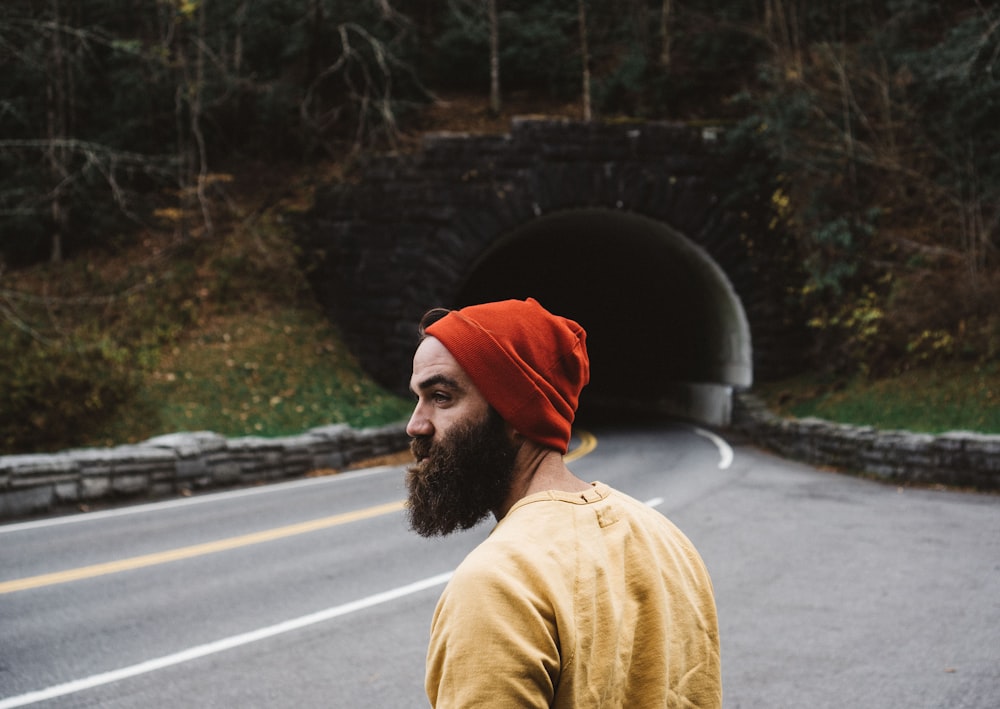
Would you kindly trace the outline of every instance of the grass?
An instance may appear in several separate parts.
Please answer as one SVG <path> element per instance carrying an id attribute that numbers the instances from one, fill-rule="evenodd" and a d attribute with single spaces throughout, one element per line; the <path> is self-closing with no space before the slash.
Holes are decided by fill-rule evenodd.
<path id="1" fill-rule="evenodd" d="M 229 437 L 290 435 L 333 422 L 365 427 L 406 420 L 411 403 L 386 391 L 366 376 L 310 295 L 295 257 L 294 239 L 280 216 L 283 209 L 300 209 L 308 204 L 309 182 L 324 177 L 289 179 L 234 190 L 235 197 L 219 205 L 218 232 L 178 243 L 170 230 L 146 233 L 129 247 L 54 266 L 48 265 L 4 275 L 5 293 L 28 293 L 29 300 L 18 301 L 18 313 L 33 329 L 55 341 L 68 332 L 110 341 L 117 362 L 139 381 L 135 394 L 106 420 L 87 416 L 72 426 L 72 441 L 57 435 L 21 446 L 16 452 L 55 450 L 77 445 L 114 446 L 177 431 L 210 430 Z M 846 423 L 929 432 L 961 429 L 1000 434 L 1000 364 L 950 365 L 912 371 L 890 380 L 830 382 L 813 375 L 754 387 L 777 413 L 800 417 L 813 416 Z M 16 411 L 16 416 L 59 417 L 59 395 L 47 411 Z M 38 424 L 37 430 L 49 433 L 56 427 Z M 26 359 L 27 375 L 39 369 Z M 111 293 L 107 298 L 89 298 L 95 293 Z M 0 327 L 10 328 L 9 319 L 0 318 Z"/>
<path id="2" fill-rule="evenodd" d="M 883 430 L 908 430 L 916 432 L 937 433 L 954 430 L 963 430 L 1000 434 L 1000 363 L 995 361 L 982 364 L 953 363 L 906 372 L 893 378 L 870 380 L 861 377 L 837 383 L 811 374 L 756 386 L 754 392 L 764 399 L 777 414 L 802 418 L 813 417 L 844 423 L 873 426 Z"/>
<path id="3" fill-rule="evenodd" d="M 39 434 L 4 453 L 53 451 L 81 445 L 103 447 L 140 442 L 154 436 L 181 431 L 209 430 L 228 437 L 252 435 L 270 437 L 301 433 L 316 426 L 344 423 L 360 428 L 404 421 L 412 403 L 385 390 L 370 378 L 342 342 L 337 331 L 314 300 L 296 257 L 295 239 L 283 213 L 307 207 L 314 177 L 293 172 L 282 180 L 264 170 L 256 176 L 241 172 L 239 178 L 249 184 L 226 183 L 232 191 L 215 203 L 216 231 L 179 238 L 169 224 L 159 230 L 147 229 L 116 250 L 98 251 L 58 264 L 42 264 L 3 276 L 10 293 L 27 294 L 19 313 L 32 331 L 67 351 L 79 340 L 108 342 L 116 367 L 86 373 L 88 377 L 106 378 L 120 391 L 129 391 L 125 402 L 109 408 L 95 395 L 94 415 L 81 417 L 77 405 L 73 425 L 54 432 L 55 427 L 34 425 Z M 60 402 L 67 396 L 47 396 L 47 409 L 27 412 L 43 422 L 61 415 Z M 0 336 L 12 339 L 17 334 L 0 306 Z M 25 359 L 28 375 L 44 380 L 52 377 Z M 25 353 L 44 358 L 46 348 L 36 346 Z"/>
<path id="4" fill-rule="evenodd" d="M 340 341 L 329 322 L 319 312 L 290 306 L 270 308 L 250 314 L 232 314 L 211 319 L 177 343 L 161 360 L 158 366 L 146 375 L 138 399 L 109 424 L 94 432 L 92 444 L 104 445 L 145 439 L 165 432 L 210 430 L 229 437 L 252 435 L 270 437 L 300 433 L 313 427 L 342 422 L 358 428 L 405 420 L 411 403 L 385 391 L 370 379 Z"/>

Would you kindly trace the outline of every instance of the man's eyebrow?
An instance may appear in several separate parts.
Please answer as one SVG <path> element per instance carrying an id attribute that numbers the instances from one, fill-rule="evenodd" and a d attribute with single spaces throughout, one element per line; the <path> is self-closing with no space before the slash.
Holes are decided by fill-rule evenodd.
<path id="1" fill-rule="evenodd" d="M 461 390 L 461 387 L 456 380 L 443 374 L 436 374 L 424 380 L 417 385 L 418 390 L 425 390 L 437 386 L 442 386 L 454 390 Z"/>

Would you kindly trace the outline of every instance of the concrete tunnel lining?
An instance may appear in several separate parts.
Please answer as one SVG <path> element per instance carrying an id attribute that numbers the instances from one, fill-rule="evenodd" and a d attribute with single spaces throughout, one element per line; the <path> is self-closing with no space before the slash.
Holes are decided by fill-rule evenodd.
<path id="1" fill-rule="evenodd" d="M 706 251 L 669 225 L 639 215 L 608 209 L 575 209 L 541 216 L 498 238 L 473 264 L 457 291 L 455 307 L 497 299 L 534 297 L 552 311 L 579 321 L 587 330 L 593 377 L 581 403 L 597 406 L 628 402 L 638 406 L 709 423 L 727 424 L 731 389 L 749 387 L 753 380 L 751 334 L 745 311 L 727 276 Z"/>

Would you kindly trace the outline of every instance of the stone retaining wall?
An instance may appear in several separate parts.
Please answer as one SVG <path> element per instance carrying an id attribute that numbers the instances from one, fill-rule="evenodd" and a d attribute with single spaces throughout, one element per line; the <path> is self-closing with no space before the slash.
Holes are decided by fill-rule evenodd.
<path id="1" fill-rule="evenodd" d="M 988 435 L 964 431 L 955 431 L 936 435 L 898 431 L 881 431 L 871 427 L 840 424 L 814 418 L 786 419 L 772 413 L 760 399 L 747 393 L 738 393 L 734 395 L 731 427 L 747 436 L 755 443 L 788 458 L 845 471 L 864 474 L 889 482 L 944 485 L 989 490 L 1000 490 L 1000 435 Z"/>
<path id="2" fill-rule="evenodd" d="M 299 435 L 274 438 L 250 437 L 230 439 L 208 431 L 177 433 L 157 437 L 136 445 L 72 450 L 58 453 L 0 456 L 0 519 L 48 512 L 57 509 L 117 498 L 160 497 L 210 488 L 270 482 L 302 476 L 314 471 L 340 469 L 358 461 L 405 450 L 409 440 L 402 424 L 357 430 L 342 424 L 316 428 Z"/>
<path id="3" fill-rule="evenodd" d="M 343 424 L 312 429 L 300 435 L 275 438 L 250 437 L 229 439 L 212 432 L 177 433 L 154 438 L 140 444 L 104 449 L 81 449 L 52 454 L 0 456 L 0 519 L 44 513 L 57 509 L 119 498 L 159 497 L 212 488 L 270 482 L 299 477 L 318 470 L 340 469 L 362 460 L 405 450 L 409 443 L 402 423 L 379 428 L 355 429 Z M 1000 436 L 958 431 L 935 435 L 897 431 L 887 431 L 814 419 L 785 419 L 771 412 L 761 400 L 747 393 L 734 393 L 731 429 L 788 458 L 899 483 L 934 484 L 1000 491 Z"/>

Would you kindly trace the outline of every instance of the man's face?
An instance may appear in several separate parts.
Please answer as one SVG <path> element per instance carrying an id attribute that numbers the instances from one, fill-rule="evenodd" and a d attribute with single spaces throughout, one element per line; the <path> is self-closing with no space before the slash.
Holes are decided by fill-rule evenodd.
<path id="1" fill-rule="evenodd" d="M 408 508 L 411 527 L 422 536 L 445 535 L 457 530 L 471 528 L 491 512 L 501 508 L 508 496 L 513 478 L 517 447 L 512 441 L 506 424 L 492 408 L 444 346 L 434 338 L 428 337 L 421 343 L 415 355 L 411 388 L 419 399 L 406 429 L 412 438 L 411 449 L 417 462 L 407 470 L 406 482 L 409 492 Z"/>
<path id="2" fill-rule="evenodd" d="M 505 421 L 491 408 L 483 420 L 455 425 L 438 442 L 429 437 L 417 437 L 411 443 L 411 449 L 419 462 L 408 468 L 406 480 L 409 493 L 408 512 L 411 528 L 423 536 L 446 535 L 460 529 L 470 529 L 505 503 L 511 487 L 517 449 L 508 436 Z"/>

